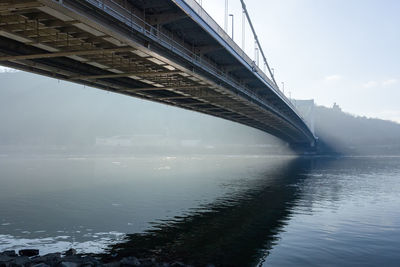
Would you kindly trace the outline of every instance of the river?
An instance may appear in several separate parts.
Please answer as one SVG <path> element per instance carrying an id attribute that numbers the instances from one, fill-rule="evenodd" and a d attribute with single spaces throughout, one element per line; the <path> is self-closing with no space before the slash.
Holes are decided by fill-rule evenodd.
<path id="1" fill-rule="evenodd" d="M 324 157 L 306 158 L 232 155 L 228 156 L 199 156 L 106 158 L 102 157 L 0 157 L 0 250 L 27 248 L 39 248 L 42 254 L 65 250 L 74 246 L 79 252 L 98 253 L 108 250 L 128 255 L 146 254 L 150 251 L 170 259 L 179 259 L 187 263 L 237 266 L 398 266 L 400 257 L 400 157 Z"/>

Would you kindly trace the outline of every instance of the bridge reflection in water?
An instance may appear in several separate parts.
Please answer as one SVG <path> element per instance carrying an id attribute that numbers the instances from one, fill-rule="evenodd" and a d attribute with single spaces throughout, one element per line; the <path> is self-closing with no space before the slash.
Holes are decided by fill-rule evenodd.
<path id="1" fill-rule="evenodd" d="M 119 254 L 117 257 L 135 256 L 142 257 L 155 257 L 160 260 L 171 261 L 179 260 L 187 264 L 202 265 L 210 264 L 226 266 L 253 266 L 265 260 L 270 250 L 279 238 L 279 234 L 290 218 L 293 209 L 301 197 L 302 193 L 301 185 L 306 178 L 313 165 L 313 159 L 300 158 L 272 167 L 250 185 L 247 189 L 218 200 L 211 204 L 203 206 L 191 212 L 185 216 L 175 217 L 171 220 L 155 223 L 153 228 L 141 234 L 129 234 L 123 243 L 116 244 L 111 246 L 105 258 L 111 260 L 111 255 Z"/>

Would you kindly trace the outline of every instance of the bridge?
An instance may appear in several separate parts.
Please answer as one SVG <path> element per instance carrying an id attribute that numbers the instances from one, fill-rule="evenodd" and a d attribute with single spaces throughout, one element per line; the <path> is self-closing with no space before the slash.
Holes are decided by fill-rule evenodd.
<path id="1" fill-rule="evenodd" d="M 0 65 L 48 76 L 135 97 L 179 107 L 223 118 L 256 128 L 271 134 L 294 146 L 311 147 L 315 145 L 316 137 L 291 101 L 285 97 L 273 81 L 273 77 L 269 78 L 207 13 L 195 0 L 0 0 Z"/>

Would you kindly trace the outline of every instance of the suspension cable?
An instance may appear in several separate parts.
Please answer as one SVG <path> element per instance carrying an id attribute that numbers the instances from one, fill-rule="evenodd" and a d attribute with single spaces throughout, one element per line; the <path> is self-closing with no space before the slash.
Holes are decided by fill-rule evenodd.
<path id="1" fill-rule="evenodd" d="M 270 75 L 275 85 L 279 88 L 275 80 L 274 75 L 270 68 L 263 50 L 258 39 L 256 32 L 254 28 L 248 12 L 246 6 L 244 2 L 244 0 L 240 0 L 241 2 L 242 8 L 246 16 L 253 34 L 255 40 L 263 58 L 264 64 L 266 65 Z"/>

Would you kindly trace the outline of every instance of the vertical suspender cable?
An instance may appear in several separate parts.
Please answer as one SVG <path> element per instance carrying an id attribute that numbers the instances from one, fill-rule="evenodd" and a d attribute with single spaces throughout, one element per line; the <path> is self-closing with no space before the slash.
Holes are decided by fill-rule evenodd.
<path id="1" fill-rule="evenodd" d="M 245 25 L 246 27 L 245 23 L 246 21 L 245 17 L 245 13 L 246 12 L 242 11 L 242 50 L 245 51 Z"/>

